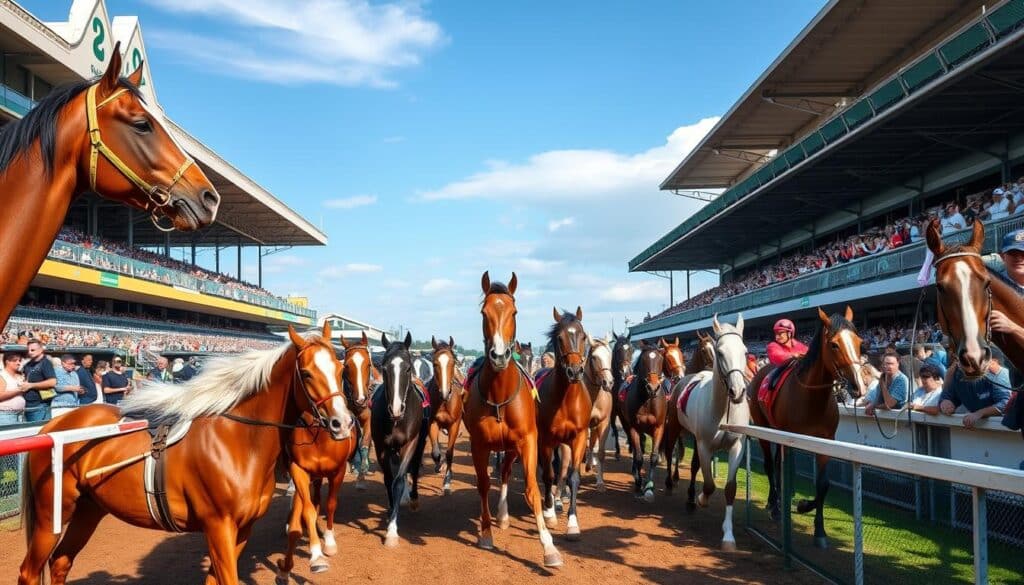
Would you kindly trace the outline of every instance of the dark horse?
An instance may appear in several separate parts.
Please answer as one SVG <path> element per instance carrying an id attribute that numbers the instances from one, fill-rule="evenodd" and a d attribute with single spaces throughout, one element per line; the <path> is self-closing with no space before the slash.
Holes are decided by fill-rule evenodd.
<path id="1" fill-rule="evenodd" d="M 538 411 L 538 426 L 541 467 L 545 486 L 543 515 L 549 528 L 557 526 L 553 489 L 555 474 L 553 463 L 554 451 L 564 444 L 569 445 L 568 480 L 570 495 L 567 535 L 570 540 L 579 540 L 580 532 L 576 508 L 580 479 L 580 467 L 587 452 L 592 404 L 591 397 L 583 378 L 591 344 L 581 322 L 582 310 L 578 307 L 575 315 L 565 312 L 560 315 L 557 309 L 553 309 L 554 324 L 548 334 L 549 344 L 554 350 L 556 362 L 552 370 L 545 375 L 539 387 L 540 405 Z"/>
<path id="2" fill-rule="evenodd" d="M 534 371 L 534 360 L 535 358 L 533 350 L 532 342 L 524 344 L 516 343 L 516 351 L 519 355 L 519 362 L 530 375 L 533 375 Z"/>
<path id="3" fill-rule="evenodd" d="M 398 512 L 407 488 L 406 475 L 411 476 L 411 490 L 409 494 L 410 509 L 418 510 L 418 478 L 430 421 L 429 401 L 426 394 L 421 392 L 412 374 L 411 333 L 407 333 L 404 341 L 389 342 L 386 335 L 382 335 L 382 344 L 386 349 L 382 362 L 383 385 L 375 393 L 371 403 L 371 431 L 378 463 L 382 467 L 389 503 L 388 527 L 384 543 L 388 547 L 396 547 L 399 543 L 397 520 Z"/>
<path id="4" fill-rule="evenodd" d="M 639 349 L 640 357 L 634 370 L 634 378 L 627 386 L 622 404 L 622 411 L 633 454 L 632 472 L 634 477 L 634 488 L 637 493 L 642 493 L 644 501 L 653 502 L 655 472 L 660 460 L 660 444 L 664 430 L 664 424 L 667 412 L 667 398 L 663 388 L 665 356 L 657 347 L 646 344 Z M 653 437 L 652 449 L 645 484 L 641 476 L 644 450 L 642 439 L 643 433 Z"/>
<path id="5" fill-rule="evenodd" d="M 771 366 L 764 367 L 755 375 L 748 387 L 748 401 L 752 421 L 755 425 L 827 439 L 834 440 L 839 420 L 839 410 L 832 390 L 838 379 L 849 383 L 856 398 L 864 393 L 864 384 L 860 369 L 861 338 L 852 322 L 853 312 L 848 306 L 844 315 L 835 314 L 830 317 L 818 308 L 821 327 L 809 345 L 808 353 L 797 361 L 792 372 L 782 383 L 770 412 L 764 408 L 758 398 L 758 389 L 763 379 L 771 370 Z M 829 456 L 817 455 L 816 499 L 798 502 L 798 512 L 805 513 L 815 509 L 815 545 L 822 548 L 828 547 L 823 520 L 823 504 L 830 486 L 827 468 Z M 780 511 L 778 475 L 781 459 L 773 450 L 771 442 L 760 440 L 760 444 L 764 457 L 764 466 L 770 485 L 767 507 L 773 519 L 779 519 Z"/>
<path id="6" fill-rule="evenodd" d="M 620 336 L 614 333 L 614 342 L 612 350 L 612 364 L 613 386 L 612 396 L 613 402 L 611 418 L 609 426 L 612 434 L 615 446 L 615 455 L 616 459 L 620 458 L 621 451 L 619 433 L 620 426 L 624 433 L 626 429 L 622 409 L 622 405 L 619 400 L 619 391 L 630 376 L 634 352 L 634 347 L 631 343 L 629 335 Z M 619 425 L 616 425 L 616 417 L 619 421 Z"/>

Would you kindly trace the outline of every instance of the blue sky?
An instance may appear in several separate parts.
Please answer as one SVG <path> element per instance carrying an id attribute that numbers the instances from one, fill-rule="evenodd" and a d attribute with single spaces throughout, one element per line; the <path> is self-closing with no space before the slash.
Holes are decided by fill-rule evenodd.
<path id="1" fill-rule="evenodd" d="M 551 307 L 583 308 L 588 331 L 599 336 L 668 303 L 667 281 L 627 272 L 627 261 L 694 211 L 698 204 L 658 191 L 658 184 L 822 7 L 823 0 L 611 3 L 593 2 L 368 2 L 356 0 L 277 2 L 270 0 L 110 0 L 110 14 L 140 16 L 157 98 L 169 116 L 329 234 L 330 244 L 322 248 L 296 248 L 265 258 L 264 285 L 277 293 L 306 295 L 317 310 L 341 312 L 385 328 L 403 326 L 419 338 L 453 335 L 459 344 L 482 347 L 479 310 L 481 270 L 502 281 L 515 269 L 519 276 L 519 338 L 539 341 L 550 322 Z M 65 20 L 70 1 L 26 0 L 20 3 L 44 20 Z M 694 276 L 694 293 L 714 283 L 709 276 Z M 675 293 L 686 295 L 680 276 Z"/>

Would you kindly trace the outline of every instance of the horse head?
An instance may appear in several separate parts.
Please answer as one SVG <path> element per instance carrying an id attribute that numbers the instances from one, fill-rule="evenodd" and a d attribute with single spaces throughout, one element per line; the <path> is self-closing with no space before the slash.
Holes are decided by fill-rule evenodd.
<path id="1" fill-rule="evenodd" d="M 382 344 L 386 349 L 382 362 L 382 373 L 385 389 L 385 396 L 392 419 L 397 420 L 404 416 L 407 404 L 408 392 L 413 383 L 413 376 L 412 372 L 413 362 L 410 350 L 412 343 L 411 332 L 407 332 L 405 340 L 390 342 L 387 338 L 386 334 L 382 334 Z"/>
<path id="2" fill-rule="evenodd" d="M 560 314 L 557 308 L 553 308 L 553 314 L 554 322 L 548 334 L 550 344 L 554 349 L 556 360 L 556 367 L 562 367 L 570 382 L 578 382 L 582 380 L 590 346 L 589 337 L 584 329 L 581 321 L 583 316 L 582 310 L 579 306 L 575 314 L 564 312 Z"/>
<path id="3" fill-rule="evenodd" d="M 587 360 L 587 374 L 591 380 L 597 383 L 601 389 L 609 392 L 613 389 L 614 381 L 612 366 L 612 350 L 607 340 L 599 339 L 591 341 L 590 355 Z"/>
<path id="4" fill-rule="evenodd" d="M 370 393 L 372 362 L 369 350 L 368 339 L 364 331 L 360 342 L 349 342 L 342 338 L 341 342 L 346 351 L 343 374 L 343 383 L 349 399 L 359 408 L 365 406 Z"/>
<path id="5" fill-rule="evenodd" d="M 622 380 L 627 379 L 630 374 L 632 365 L 634 349 L 630 341 L 629 335 L 620 336 L 615 333 L 612 353 L 613 373 L 618 374 Z"/>
<path id="6" fill-rule="evenodd" d="M 664 358 L 663 354 L 656 346 L 650 345 L 645 342 L 644 346 L 640 348 L 640 353 L 636 368 L 637 380 L 638 384 L 642 383 L 651 397 L 655 396 L 660 389 L 664 379 Z"/>
<path id="7" fill-rule="evenodd" d="M 677 336 L 673 342 L 668 342 L 661 338 L 658 343 L 664 356 L 663 366 L 665 374 L 674 382 L 681 378 L 685 375 L 685 358 L 680 345 L 679 339 Z"/>
<path id="8" fill-rule="evenodd" d="M 713 368 L 715 356 L 715 341 L 713 336 L 704 333 L 697 330 L 698 345 L 694 353 L 692 364 L 695 371 Z"/>
<path id="9" fill-rule="evenodd" d="M 519 355 L 519 362 L 527 372 L 532 372 L 532 368 L 534 357 L 532 343 L 520 344 L 517 340 L 516 345 L 516 351 Z"/>
<path id="10" fill-rule="evenodd" d="M 517 286 L 517 278 L 514 271 L 508 285 L 490 281 L 489 273 L 485 271 L 482 276 L 481 282 L 484 298 L 481 310 L 485 352 L 492 367 L 498 371 L 502 371 L 509 366 L 515 344 L 517 310 L 514 296 Z"/>
<path id="11" fill-rule="evenodd" d="M 984 240 L 984 227 L 980 221 L 975 221 L 971 241 L 964 245 L 947 247 L 942 240 L 939 220 L 932 220 L 926 231 L 927 245 L 936 258 L 934 262 L 939 324 L 953 342 L 960 368 L 966 378 L 977 379 L 984 375 L 988 368 L 992 353 L 990 340 L 989 319 L 992 307 L 991 277 L 983 262 L 980 254 Z"/>
<path id="12" fill-rule="evenodd" d="M 820 337 L 813 342 L 808 356 L 814 358 L 816 354 L 821 356 L 828 371 L 837 379 L 845 380 L 853 386 L 852 391 L 855 398 L 863 395 L 867 390 L 862 376 L 860 358 L 861 354 L 862 340 L 852 322 L 854 312 L 848 305 L 844 315 L 836 314 L 829 316 L 819 308 L 818 312 L 821 323 Z M 813 347 L 816 341 L 817 347 Z"/>
<path id="13" fill-rule="evenodd" d="M 452 386 L 455 380 L 456 360 L 454 349 L 455 345 L 452 337 L 450 337 L 447 344 L 443 341 L 439 342 L 432 336 L 432 345 L 434 350 L 432 359 L 434 370 L 434 378 L 443 400 L 447 400 L 450 395 Z"/>
<path id="14" fill-rule="evenodd" d="M 293 327 L 289 326 L 289 336 L 296 352 L 296 382 L 293 386 L 293 399 L 300 412 L 310 412 L 319 425 L 328 430 L 334 439 L 343 440 L 350 437 L 354 419 L 347 405 L 341 386 L 342 363 L 338 360 L 334 347 L 331 342 L 331 330 L 329 322 L 325 321 L 321 335 L 317 337 L 306 338 L 298 334 Z"/>
<path id="15" fill-rule="evenodd" d="M 79 168 L 89 170 L 88 188 L 107 199 L 119 201 L 151 214 L 153 222 L 161 229 L 195 230 L 214 223 L 221 198 L 208 178 L 176 141 L 152 109 L 145 104 L 138 89 L 143 75 L 142 63 L 126 78 L 121 78 L 122 62 L 120 49 L 118 44 L 102 77 L 85 91 L 81 101 L 84 112 L 81 119 L 86 120 L 87 139 L 80 155 Z M 161 216 L 171 221 L 171 227 L 162 227 L 159 223 Z"/>
<path id="16" fill-rule="evenodd" d="M 747 383 L 745 375 L 747 368 L 747 349 L 743 340 L 743 332 L 744 324 L 742 314 L 738 315 L 736 325 L 718 322 L 717 314 L 713 317 L 714 347 L 714 363 L 717 375 L 722 377 L 724 386 L 728 389 L 730 401 L 734 404 L 739 404 L 745 400 Z"/>

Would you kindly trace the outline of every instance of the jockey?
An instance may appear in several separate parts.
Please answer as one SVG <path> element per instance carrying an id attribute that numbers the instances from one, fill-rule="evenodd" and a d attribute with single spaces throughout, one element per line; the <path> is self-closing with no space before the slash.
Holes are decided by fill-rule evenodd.
<path id="1" fill-rule="evenodd" d="M 774 335 L 774 340 L 767 345 L 767 353 L 769 361 L 773 366 L 778 367 L 783 365 L 793 358 L 801 357 L 806 354 L 808 350 L 807 346 L 795 339 L 795 326 L 791 320 L 784 318 L 777 321 L 773 327 Z"/>

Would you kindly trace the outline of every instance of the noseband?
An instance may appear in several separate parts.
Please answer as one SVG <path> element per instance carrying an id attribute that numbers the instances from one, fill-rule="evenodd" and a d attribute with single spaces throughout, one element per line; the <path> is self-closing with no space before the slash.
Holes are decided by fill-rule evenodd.
<path id="1" fill-rule="evenodd" d="M 167 227 L 160 225 L 158 213 L 162 213 L 166 216 L 166 208 L 170 207 L 170 192 L 194 161 L 188 154 L 183 152 L 184 160 L 175 173 L 168 186 L 152 185 L 143 179 L 103 142 L 97 116 L 98 110 L 130 90 L 123 88 L 119 89 L 101 102 L 96 102 L 97 83 L 87 89 L 86 98 L 87 130 L 90 143 L 90 189 L 96 193 L 98 158 L 100 154 L 128 180 L 149 197 L 144 210 L 150 213 L 150 220 L 159 231 L 169 232 L 174 230 L 173 226 Z"/>

